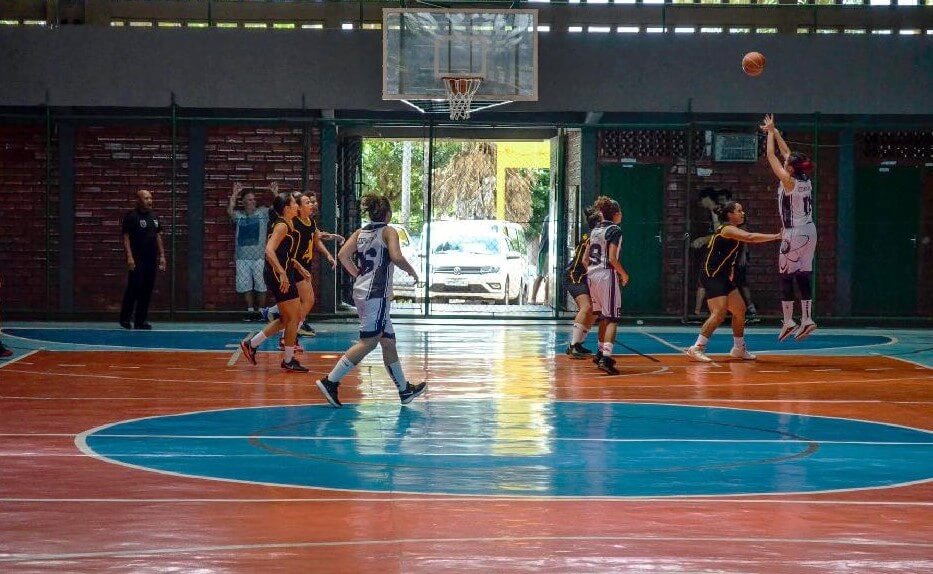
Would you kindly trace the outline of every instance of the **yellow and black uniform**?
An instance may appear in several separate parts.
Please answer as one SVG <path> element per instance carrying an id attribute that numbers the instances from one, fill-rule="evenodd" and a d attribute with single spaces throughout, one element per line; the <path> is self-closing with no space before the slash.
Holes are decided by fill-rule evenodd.
<path id="1" fill-rule="evenodd" d="M 272 292 L 277 304 L 298 298 L 297 284 L 302 278 L 292 264 L 292 260 L 296 259 L 296 249 L 298 245 L 298 233 L 293 229 L 288 227 L 288 223 L 277 217 L 269 227 L 270 238 L 275 228 L 280 225 L 285 225 L 288 231 L 274 252 L 278 262 L 286 271 L 289 282 L 289 288 L 283 293 L 279 286 L 279 280 L 273 266 L 266 260 L 264 268 L 264 279 L 268 288 Z"/>
<path id="2" fill-rule="evenodd" d="M 296 217 L 293 221 L 293 226 L 298 238 L 296 253 L 296 259 L 304 268 L 310 272 L 314 254 L 314 239 L 317 229 L 315 219 L 309 218 L 305 221 Z"/>
<path id="3" fill-rule="evenodd" d="M 578 243 L 571 260 L 565 269 L 564 278 L 565 285 L 568 292 L 573 299 L 581 295 L 589 295 L 589 286 L 586 278 L 587 274 L 587 264 L 586 260 L 589 247 L 589 233 L 583 235 Z"/>
<path id="4" fill-rule="evenodd" d="M 742 244 L 739 240 L 726 238 L 722 233 L 729 224 L 721 224 L 711 237 L 707 247 L 708 251 L 700 275 L 701 283 L 706 291 L 706 299 L 726 296 L 734 290 L 736 286 L 733 281 L 735 264 Z"/>

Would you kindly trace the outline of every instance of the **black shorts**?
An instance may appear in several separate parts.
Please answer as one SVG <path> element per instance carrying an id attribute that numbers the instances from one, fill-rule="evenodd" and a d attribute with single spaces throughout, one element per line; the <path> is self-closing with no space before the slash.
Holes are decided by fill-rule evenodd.
<path id="1" fill-rule="evenodd" d="M 589 296 L 590 294 L 588 283 L 584 280 L 583 282 L 579 283 L 574 283 L 565 280 L 565 287 L 568 293 L 574 300 L 581 295 L 585 295 Z"/>
<path id="2" fill-rule="evenodd" d="M 279 281 L 275 273 L 270 264 L 267 261 L 264 268 L 263 276 L 268 290 L 272 293 L 276 303 L 281 303 L 298 298 L 297 284 L 302 278 L 294 268 L 290 266 L 285 269 L 289 280 L 289 288 L 283 293 L 279 286 Z"/>
<path id="3" fill-rule="evenodd" d="M 733 271 L 733 277 L 732 281 L 737 288 L 747 287 L 747 267 L 743 266 L 736 266 Z"/>
<path id="4" fill-rule="evenodd" d="M 718 297 L 726 296 L 737 288 L 735 284 L 727 277 L 708 277 L 702 272 L 700 276 L 700 281 L 706 292 L 705 297 L 706 300 Z"/>

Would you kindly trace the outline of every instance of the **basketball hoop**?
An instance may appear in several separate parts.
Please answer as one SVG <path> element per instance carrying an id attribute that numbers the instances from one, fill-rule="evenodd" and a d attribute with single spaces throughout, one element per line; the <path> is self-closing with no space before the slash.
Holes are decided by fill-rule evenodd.
<path id="1" fill-rule="evenodd" d="M 479 76 L 460 75 L 458 76 L 444 76 L 441 78 L 444 82 L 450 106 L 450 118 L 453 120 L 464 120 L 470 118 L 471 104 L 474 96 L 483 81 L 483 77 Z"/>

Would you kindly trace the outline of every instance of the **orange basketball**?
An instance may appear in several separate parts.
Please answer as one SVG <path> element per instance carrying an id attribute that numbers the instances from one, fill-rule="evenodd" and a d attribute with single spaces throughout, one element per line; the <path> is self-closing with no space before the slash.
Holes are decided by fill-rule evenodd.
<path id="1" fill-rule="evenodd" d="M 743 71 L 750 76 L 758 76 L 763 72 L 766 62 L 765 56 L 758 52 L 749 52 L 743 57 L 742 64 Z"/>

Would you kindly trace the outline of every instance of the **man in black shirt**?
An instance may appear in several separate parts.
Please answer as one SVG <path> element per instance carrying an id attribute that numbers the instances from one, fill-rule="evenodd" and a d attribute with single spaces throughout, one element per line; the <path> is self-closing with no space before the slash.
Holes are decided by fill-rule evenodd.
<path id="1" fill-rule="evenodd" d="M 166 270 L 166 262 L 161 234 L 162 229 L 159 220 L 151 210 L 153 202 L 151 191 L 140 189 L 137 193 L 137 206 L 125 215 L 122 222 L 122 239 L 127 259 L 128 281 L 120 315 L 120 325 L 127 329 L 151 329 L 151 325 L 146 322 L 150 298 L 154 285 L 157 265 L 160 271 Z M 130 317 L 134 316 L 134 322 L 131 327 Z"/>

